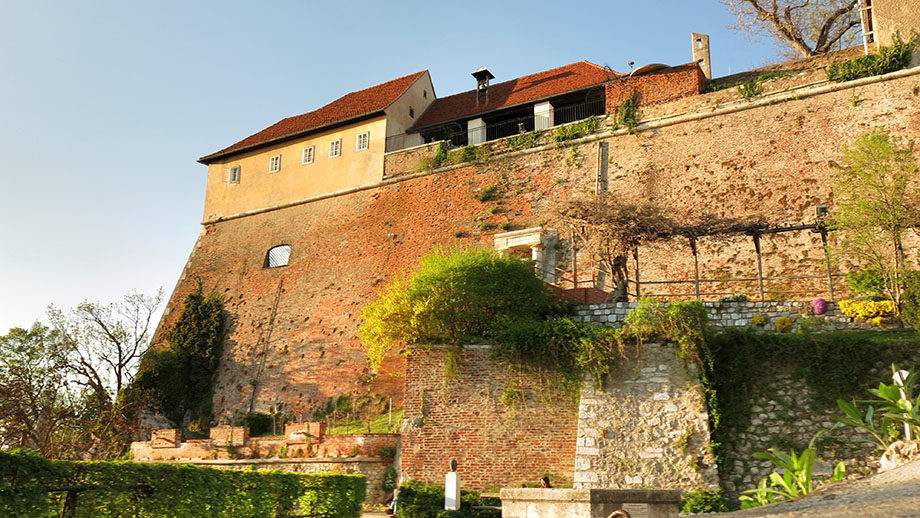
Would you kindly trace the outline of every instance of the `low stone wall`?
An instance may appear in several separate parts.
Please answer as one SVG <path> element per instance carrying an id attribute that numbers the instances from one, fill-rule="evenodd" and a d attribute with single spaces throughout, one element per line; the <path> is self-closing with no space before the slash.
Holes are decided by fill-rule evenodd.
<path id="1" fill-rule="evenodd" d="M 611 489 L 554 489 L 523 488 L 519 489 L 501 489 L 502 518 L 606 518 L 612 511 L 621 509 L 627 511 L 635 518 L 678 518 L 681 495 L 680 490 L 661 490 L 639 489 L 633 490 Z"/>
<path id="2" fill-rule="evenodd" d="M 385 470 L 393 464 L 393 459 L 387 458 L 364 456 L 346 458 L 269 459 L 213 460 L 167 461 L 144 461 L 154 463 L 188 464 L 228 469 L 246 470 L 250 469 L 261 470 L 277 470 L 300 473 L 328 473 L 361 474 L 367 476 L 367 490 L 365 500 L 365 504 L 378 504 L 385 503 L 391 493 L 381 489 Z"/>
<path id="3" fill-rule="evenodd" d="M 380 456 L 384 448 L 396 448 L 400 438 L 400 434 L 347 434 L 325 435 L 325 423 L 286 423 L 284 436 L 257 437 L 251 438 L 247 427 L 221 426 L 210 428 L 210 439 L 192 439 L 182 442 L 180 430 L 152 430 L 151 441 L 132 442 L 132 458 L 136 460 L 160 461 L 165 460 L 222 460 L 276 458 L 343 457 L 366 456 Z"/>
<path id="4" fill-rule="evenodd" d="M 797 326 L 801 318 L 809 313 L 810 302 L 795 301 L 791 302 L 769 301 L 760 301 L 756 302 L 703 302 L 712 323 L 720 327 L 742 327 L 754 325 L 752 321 L 757 314 L 765 317 L 765 324 L 759 327 L 765 330 L 774 330 L 776 321 L 781 317 L 788 317 Z M 636 302 L 620 303 L 592 304 L 579 307 L 576 312 L 576 318 L 584 322 L 594 322 L 606 325 L 621 325 L 629 312 L 637 306 Z M 826 312 L 818 317 L 822 320 L 824 328 L 837 330 L 848 329 L 872 329 L 877 327 L 870 323 L 857 321 L 840 313 L 838 305 L 834 302 L 828 302 Z"/>
<path id="5" fill-rule="evenodd" d="M 638 359 L 631 361 L 614 363 L 604 388 L 598 389 L 592 379 L 584 382 L 580 403 L 574 477 L 574 488 L 606 488 L 655 487 L 693 489 L 702 487 L 712 490 L 717 489 L 719 482 L 718 467 L 708 447 L 710 442 L 708 416 L 694 366 L 684 367 L 678 358 L 674 345 L 647 343 L 642 345 Z"/>

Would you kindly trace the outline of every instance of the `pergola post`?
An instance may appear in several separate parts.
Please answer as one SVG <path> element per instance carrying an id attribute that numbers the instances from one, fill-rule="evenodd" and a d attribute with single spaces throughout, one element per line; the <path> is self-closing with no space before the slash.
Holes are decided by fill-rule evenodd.
<path id="1" fill-rule="evenodd" d="M 757 260 L 757 273 L 759 292 L 760 300 L 765 300 L 765 296 L 763 280 L 762 259 L 761 254 L 760 235 L 755 232 L 752 235 L 754 242 Z"/>
<path id="2" fill-rule="evenodd" d="M 637 301 L 641 297 L 640 282 L 639 262 L 638 251 L 638 247 L 636 247 L 633 252 L 633 256 L 635 261 L 636 273 L 635 271 L 636 285 L 636 297 Z"/>
<path id="3" fill-rule="evenodd" d="M 690 237 L 690 244 L 693 255 L 694 263 L 694 279 L 695 295 L 697 299 L 701 299 L 700 281 L 698 260 L 697 245 L 695 237 Z"/>
<path id="4" fill-rule="evenodd" d="M 825 256 L 827 280 L 828 284 L 829 296 L 832 301 L 835 300 L 832 272 L 827 235 L 827 229 L 822 226 L 820 228 L 820 233 Z"/>

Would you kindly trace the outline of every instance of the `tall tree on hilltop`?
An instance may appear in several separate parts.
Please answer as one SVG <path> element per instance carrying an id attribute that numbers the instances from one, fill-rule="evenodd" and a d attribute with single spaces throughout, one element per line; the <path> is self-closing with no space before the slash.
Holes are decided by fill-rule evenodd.
<path id="1" fill-rule="evenodd" d="M 804 57 L 816 55 L 851 46 L 855 44 L 860 34 L 860 20 L 857 8 L 858 4 L 855 0 L 721 0 L 737 18 L 737 24 L 731 27 L 740 31 L 756 34 L 767 33 L 776 39 L 779 44 L 789 48 Z"/>

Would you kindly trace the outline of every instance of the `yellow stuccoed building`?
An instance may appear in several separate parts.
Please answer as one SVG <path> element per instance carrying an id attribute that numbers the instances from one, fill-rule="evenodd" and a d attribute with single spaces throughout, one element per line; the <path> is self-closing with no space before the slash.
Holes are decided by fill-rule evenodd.
<path id="1" fill-rule="evenodd" d="M 204 215 L 204 222 L 215 221 L 234 216 L 269 210 L 324 195 L 380 182 L 383 177 L 383 156 L 386 150 L 387 136 L 404 135 L 407 129 L 435 98 L 429 72 L 423 71 L 347 95 L 315 111 L 285 119 L 222 150 L 201 158 L 199 162 L 209 165 Z"/>

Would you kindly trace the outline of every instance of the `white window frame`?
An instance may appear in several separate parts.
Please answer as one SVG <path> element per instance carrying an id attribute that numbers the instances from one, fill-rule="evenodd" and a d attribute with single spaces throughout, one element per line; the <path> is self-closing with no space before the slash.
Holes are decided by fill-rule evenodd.
<path id="1" fill-rule="evenodd" d="M 281 154 L 278 154 L 271 157 L 270 158 L 269 173 L 275 173 L 280 171 L 281 167 Z"/>
<path id="2" fill-rule="evenodd" d="M 229 184 L 239 184 L 241 176 L 241 166 L 239 165 L 229 167 L 227 182 Z"/>
<path id="3" fill-rule="evenodd" d="M 356 151 L 364 151 L 369 149 L 369 131 L 365 131 L 367 132 L 359 133 L 356 137 Z"/>
<path id="4" fill-rule="evenodd" d="M 340 138 L 330 142 L 329 149 L 329 158 L 335 158 L 341 156 L 341 147 L 342 139 Z"/>
<path id="5" fill-rule="evenodd" d="M 266 253 L 263 268 L 276 268 L 286 266 L 290 264 L 291 245 L 278 245 L 269 249 Z"/>
<path id="6" fill-rule="evenodd" d="M 302 161 L 303 165 L 311 164 L 314 162 L 315 152 L 315 146 L 311 146 L 303 148 Z"/>

